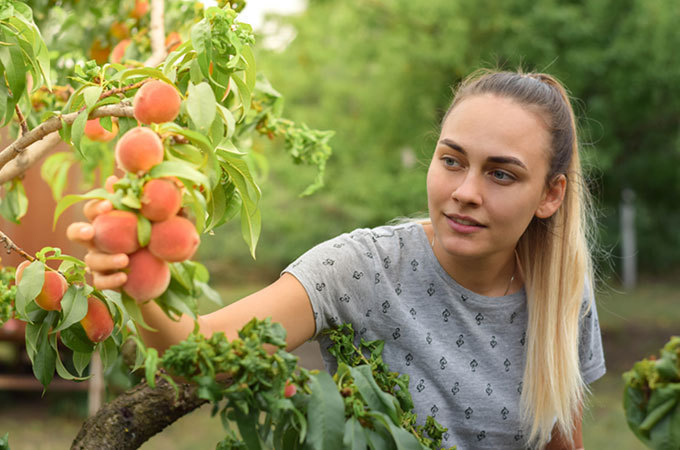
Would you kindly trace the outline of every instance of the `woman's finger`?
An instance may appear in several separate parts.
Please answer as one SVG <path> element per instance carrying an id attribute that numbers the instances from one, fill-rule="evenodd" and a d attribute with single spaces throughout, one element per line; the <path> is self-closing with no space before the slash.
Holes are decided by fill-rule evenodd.
<path id="1" fill-rule="evenodd" d="M 83 208 L 83 212 L 85 216 L 89 221 L 93 221 L 97 216 L 103 213 L 113 210 L 113 204 L 108 200 L 98 200 L 94 199 L 89 201 L 85 204 Z"/>
<path id="2" fill-rule="evenodd" d="M 93 275 L 93 283 L 94 287 L 101 290 L 108 289 L 117 289 L 123 286 L 127 280 L 127 275 L 123 272 L 117 272 L 110 274 L 95 273 Z"/>
<path id="3" fill-rule="evenodd" d="M 84 261 L 92 272 L 103 274 L 109 274 L 127 267 L 129 260 L 128 256 L 124 253 L 114 254 L 109 254 L 91 250 L 85 256 Z"/>
<path id="4" fill-rule="evenodd" d="M 90 223 L 86 222 L 74 222 L 69 225 L 66 231 L 67 238 L 72 241 L 88 247 L 92 249 L 92 240 L 94 236 L 94 229 Z"/>

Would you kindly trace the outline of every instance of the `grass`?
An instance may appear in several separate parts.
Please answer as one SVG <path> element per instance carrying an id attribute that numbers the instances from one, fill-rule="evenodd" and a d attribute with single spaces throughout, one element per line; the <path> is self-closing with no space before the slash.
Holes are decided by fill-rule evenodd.
<path id="1" fill-rule="evenodd" d="M 642 450 L 643 446 L 627 427 L 622 405 L 623 382 L 620 375 L 632 367 L 634 362 L 658 351 L 673 333 L 680 334 L 680 310 L 677 306 L 677 289 L 673 283 L 648 282 L 628 294 L 612 289 L 597 295 L 598 313 L 602 330 L 608 373 L 591 385 L 593 395 L 584 414 L 583 431 L 585 448 L 593 449 Z M 71 442 L 82 424 L 85 398 L 81 395 L 48 392 L 42 399 L 40 393 L 26 394 L 11 394 L 0 391 L 0 436 L 9 430 L 11 449 L 16 450 L 45 450 L 69 448 Z M 176 450 L 213 448 L 224 436 L 219 418 L 210 416 L 210 407 L 206 406 L 184 417 L 142 446 L 142 450 Z M 260 284 L 252 283 L 240 286 L 222 287 L 218 289 L 225 304 L 241 298 L 261 288 Z M 216 308 L 213 304 L 201 305 L 204 313 Z"/>

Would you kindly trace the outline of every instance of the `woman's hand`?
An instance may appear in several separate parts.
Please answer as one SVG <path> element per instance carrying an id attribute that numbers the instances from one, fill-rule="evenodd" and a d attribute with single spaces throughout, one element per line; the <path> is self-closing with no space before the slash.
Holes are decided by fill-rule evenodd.
<path id="1" fill-rule="evenodd" d="M 69 240 L 86 246 L 90 249 L 85 256 L 84 260 L 93 276 L 93 284 L 96 289 L 114 289 L 119 288 L 124 285 L 127 280 L 127 275 L 119 270 L 126 268 L 128 264 L 128 257 L 125 253 L 115 254 L 107 254 L 99 251 L 94 247 L 93 240 L 95 231 L 91 223 L 97 215 L 113 210 L 113 205 L 107 200 L 90 200 L 85 205 L 83 209 L 84 215 L 91 222 L 75 222 L 69 225 L 66 233 Z M 107 186 L 111 182 L 107 179 Z"/>

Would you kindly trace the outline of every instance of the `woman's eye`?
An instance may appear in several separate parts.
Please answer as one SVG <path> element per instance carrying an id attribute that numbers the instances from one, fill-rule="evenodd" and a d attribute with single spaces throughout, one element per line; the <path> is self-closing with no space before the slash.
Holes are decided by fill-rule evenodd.
<path id="1" fill-rule="evenodd" d="M 450 167 L 455 167 L 459 165 L 458 161 L 455 159 L 451 157 L 443 157 L 442 159 L 444 163 L 445 166 Z"/>
<path id="2" fill-rule="evenodd" d="M 508 182 L 512 181 L 516 178 L 510 174 L 504 171 L 500 170 L 494 170 L 490 173 L 492 174 L 493 178 L 499 181 Z"/>

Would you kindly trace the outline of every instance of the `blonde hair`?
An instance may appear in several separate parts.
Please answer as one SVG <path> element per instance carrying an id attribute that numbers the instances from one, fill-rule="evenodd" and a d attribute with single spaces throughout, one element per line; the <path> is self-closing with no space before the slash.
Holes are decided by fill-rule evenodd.
<path id="1" fill-rule="evenodd" d="M 550 183 L 558 174 L 567 177 L 566 191 L 563 202 L 557 212 L 547 219 L 534 218 L 519 240 L 517 247 L 521 271 L 524 277 L 528 311 L 527 350 L 520 404 L 523 424 L 529 429 L 529 440 L 540 448 L 548 443 L 554 422 L 566 439 L 571 439 L 575 425 L 574 418 L 582 406 L 587 388 L 582 378 L 579 366 L 579 319 L 585 291 L 592 293 L 593 270 L 589 242 L 592 231 L 589 196 L 583 180 L 578 148 L 576 121 L 567 92 L 560 82 L 550 75 L 537 73 L 493 72 L 484 71 L 474 74 L 462 82 L 444 119 L 455 106 L 465 99 L 476 95 L 491 94 L 511 99 L 537 113 L 544 119 L 551 135 L 550 164 L 546 183 Z M 589 303 L 582 314 L 589 310 Z"/>

